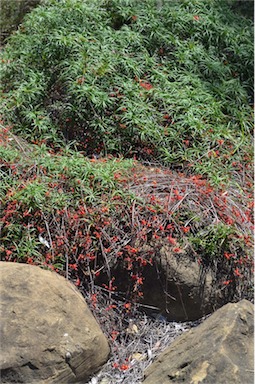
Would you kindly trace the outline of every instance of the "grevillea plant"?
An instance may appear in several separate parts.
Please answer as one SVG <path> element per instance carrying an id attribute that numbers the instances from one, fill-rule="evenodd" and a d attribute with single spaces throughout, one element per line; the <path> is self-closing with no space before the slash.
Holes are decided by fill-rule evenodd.
<path id="1" fill-rule="evenodd" d="M 134 301 L 143 300 L 144 268 L 157 262 L 156 255 L 166 243 L 171 254 L 198 260 L 201 272 L 208 269 L 213 273 L 215 289 L 220 290 L 226 301 L 252 297 L 252 225 L 252 118 L 251 109 L 253 81 L 253 37 L 252 22 L 229 7 L 230 1 L 183 1 L 90 0 L 45 0 L 27 16 L 17 32 L 12 35 L 1 54 L 2 91 L 0 96 L 2 117 L 0 151 L 1 167 L 0 260 L 34 264 L 57 271 L 88 292 L 93 306 L 97 283 L 110 294 L 119 290 L 117 272 L 121 266 L 126 276 L 126 301 L 122 311 L 128 313 Z"/>
<path id="2" fill-rule="evenodd" d="M 217 184 L 228 180 L 233 161 L 238 162 L 251 153 L 250 142 L 252 119 L 250 106 L 253 84 L 253 36 L 252 21 L 241 16 L 228 6 L 232 2 L 215 0 L 193 1 L 88 0 L 46 0 L 27 16 L 17 32 L 10 39 L 3 52 L 1 65 L 3 89 L 1 100 L 1 109 L 7 124 L 12 123 L 14 131 L 35 142 L 44 140 L 47 145 L 62 146 L 63 141 L 77 141 L 77 147 L 90 157 L 95 156 L 119 155 L 152 161 L 156 159 L 171 169 L 190 171 L 210 177 L 210 183 Z"/>
<path id="3" fill-rule="evenodd" d="M 215 277 L 215 289 L 221 289 L 225 297 L 232 300 L 252 296 L 252 270 L 253 266 L 252 249 L 252 184 L 245 165 L 240 171 L 242 178 L 242 189 L 234 186 L 215 188 L 199 175 L 188 176 L 168 169 L 141 165 L 137 161 L 113 158 L 89 159 L 67 148 L 60 152 L 49 154 L 44 145 L 40 146 L 29 146 L 6 129 L 2 131 L 0 151 L 2 184 L 0 192 L 2 201 L 1 218 L 1 260 L 30 263 L 53 269 L 73 280 L 77 286 L 82 286 L 93 295 L 95 284 L 101 284 L 108 292 L 119 291 L 115 271 L 120 265 L 126 276 L 129 288 L 126 293 L 127 299 L 133 302 L 141 299 L 143 295 L 144 269 L 147 265 L 154 265 L 156 253 L 164 244 L 168 244 L 169 252 L 196 259 L 202 270 L 210 268 Z"/>

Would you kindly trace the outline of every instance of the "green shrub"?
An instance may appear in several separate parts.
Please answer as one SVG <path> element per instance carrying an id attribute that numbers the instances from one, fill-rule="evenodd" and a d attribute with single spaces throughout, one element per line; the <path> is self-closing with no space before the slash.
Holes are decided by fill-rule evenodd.
<path id="1" fill-rule="evenodd" d="M 193 169 L 202 174 L 209 175 L 214 184 L 228 179 L 233 161 L 241 161 L 251 150 L 250 142 L 252 119 L 249 103 L 253 82 L 253 42 L 251 21 L 231 11 L 227 3 L 223 1 L 161 1 L 112 0 L 87 2 L 80 0 L 48 0 L 27 15 L 23 24 L 11 38 L 2 57 L 2 76 L 4 88 L 1 110 L 6 119 L 13 124 L 15 131 L 34 141 L 46 140 L 47 144 L 61 146 L 63 141 L 76 141 L 79 149 L 89 156 L 111 154 L 159 161 L 177 169 Z"/>
<path id="2" fill-rule="evenodd" d="M 12 32 L 18 28 L 19 24 L 21 24 L 24 15 L 28 12 L 34 7 L 39 4 L 40 0 L 18 0 L 20 1 L 12 0 L 1 0 L 1 4 L 0 7 L 1 11 L 0 16 L 0 43 L 2 44 L 6 42 L 6 40 Z"/>

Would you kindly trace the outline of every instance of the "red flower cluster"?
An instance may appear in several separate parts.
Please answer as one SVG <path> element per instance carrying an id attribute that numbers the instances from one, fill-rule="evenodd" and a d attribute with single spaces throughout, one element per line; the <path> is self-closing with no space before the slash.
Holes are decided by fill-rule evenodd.
<path id="1" fill-rule="evenodd" d="M 140 81 L 140 86 L 145 89 L 147 90 L 151 90 L 153 87 L 151 83 L 144 81 Z"/>

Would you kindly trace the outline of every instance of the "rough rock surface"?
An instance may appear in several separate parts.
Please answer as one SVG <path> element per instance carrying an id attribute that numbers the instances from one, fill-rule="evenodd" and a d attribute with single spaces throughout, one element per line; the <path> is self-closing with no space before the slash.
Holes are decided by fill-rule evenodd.
<path id="1" fill-rule="evenodd" d="M 196 260 L 193 260 L 185 254 L 174 254 L 166 247 L 162 247 L 157 257 L 157 272 L 151 268 L 144 271 L 145 280 L 144 283 L 144 303 L 158 307 L 161 314 L 169 320 L 178 321 L 191 321 L 196 320 L 207 314 L 212 312 L 216 309 L 215 304 L 217 300 L 212 293 L 212 278 L 209 273 L 202 278 L 199 265 Z"/>
<path id="2" fill-rule="evenodd" d="M 153 384 L 158 383 L 162 384 L 175 383 L 206 384 L 254 384 L 254 367 L 253 363 L 254 347 L 253 331 L 254 321 L 254 305 L 245 299 L 236 304 L 229 303 L 218 310 L 200 325 L 177 338 L 171 345 L 145 372 L 145 377 L 144 384 Z"/>
<path id="3" fill-rule="evenodd" d="M 1 311 L 1 349 L 0 366 L 2 383 L 67 383 L 84 381 L 107 360 L 109 353 L 109 347 L 107 341 L 81 295 L 75 287 L 63 277 L 59 276 L 54 272 L 43 270 L 36 266 L 16 263 L 0 262 L 0 269 L 1 287 L 0 291 Z"/>
<path id="4" fill-rule="evenodd" d="M 152 309 L 144 310 L 150 315 L 164 317 L 169 321 L 192 321 L 197 320 L 206 315 L 213 312 L 220 307 L 225 304 L 220 291 L 215 291 L 213 278 L 210 269 L 204 274 L 196 259 L 192 259 L 192 257 L 184 252 L 179 254 L 174 254 L 168 246 L 166 245 L 157 248 L 157 243 L 154 248 L 147 245 L 143 247 L 144 254 L 155 254 L 154 263 L 152 266 L 149 264 L 143 268 L 143 298 L 140 304 L 155 307 L 155 311 Z M 121 264 L 115 270 L 116 284 L 121 292 L 128 291 L 129 284 L 126 271 Z"/>

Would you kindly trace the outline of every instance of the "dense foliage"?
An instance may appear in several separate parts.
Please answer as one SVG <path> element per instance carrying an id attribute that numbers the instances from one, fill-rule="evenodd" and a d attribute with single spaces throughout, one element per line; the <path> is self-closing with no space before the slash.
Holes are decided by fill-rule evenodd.
<path id="1" fill-rule="evenodd" d="M 31 263 L 56 270 L 92 292 L 95 284 L 102 284 L 111 291 L 116 289 L 120 282 L 116 270 L 120 267 L 126 274 L 126 293 L 128 298 L 136 301 L 143 296 L 144 268 L 154 265 L 161 248 L 167 246 L 170 253 L 195 260 L 201 265 L 201 278 L 208 269 L 212 271 L 215 278 L 215 290 L 220 289 L 226 301 L 252 296 L 252 199 L 252 180 L 248 177 L 245 166 L 238 170 L 236 177 L 241 173 L 240 184 L 243 188 L 216 189 L 200 176 L 188 176 L 162 168 L 143 166 L 136 161 L 118 158 L 89 159 L 78 153 L 66 148 L 56 153 L 48 151 L 46 145 L 30 146 L 5 128 L 1 136 L 0 156 L 2 164 L 0 172 L 2 181 L 0 195 L 3 202 L 1 214 L 1 244 L 0 251 L 2 260 Z"/>
<path id="2" fill-rule="evenodd" d="M 26 13 L 27 13 L 41 1 L 39 0 L 18 0 L 20 1 L 12 0 L 1 0 L 0 24 L 0 45 L 4 44 L 6 40 L 13 31 L 16 30 L 21 23 Z"/>
<path id="3" fill-rule="evenodd" d="M 118 282 L 114 271 L 120 264 L 126 272 L 128 284 L 127 297 L 131 300 L 142 298 L 143 272 L 145 267 L 154 264 L 155 256 L 166 243 L 171 253 L 197 260 L 201 267 L 201 276 L 209 267 L 214 273 L 216 289 L 220 289 L 226 301 L 252 297 L 252 174 L 251 97 L 253 85 L 253 42 L 251 21 L 230 9 L 228 1 L 162 1 L 108 0 L 104 1 L 60 0 L 46 0 L 27 16 L 17 32 L 12 35 L 2 54 L 1 135 L 0 157 L 1 239 L 0 260 L 31 263 L 56 270 L 93 292 L 94 283 L 101 283 L 110 293 Z"/>
<path id="4" fill-rule="evenodd" d="M 250 135 L 252 120 L 249 103 L 253 85 L 253 41 L 251 21 L 231 11 L 226 1 L 148 1 L 114 0 L 85 2 L 80 0 L 50 0 L 39 6 L 27 17 L 17 33 L 12 36 L 3 56 L 2 72 L 4 88 L 2 110 L 9 122 L 14 123 L 14 129 L 31 140 L 62 145 L 64 135 L 66 141 L 75 140 L 86 155 L 121 154 L 126 157 L 136 157 L 144 159 L 156 159 L 173 168 L 191 170 L 209 176 L 213 184 L 228 179 L 234 161 L 244 161 L 244 156 L 250 156 Z"/>

